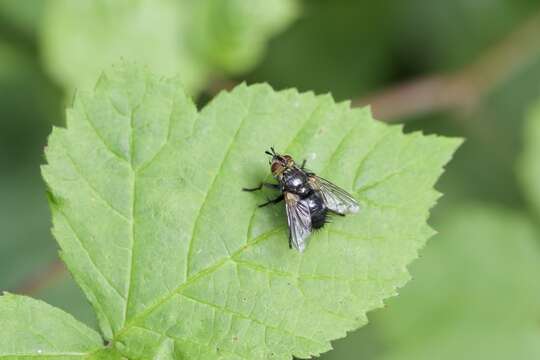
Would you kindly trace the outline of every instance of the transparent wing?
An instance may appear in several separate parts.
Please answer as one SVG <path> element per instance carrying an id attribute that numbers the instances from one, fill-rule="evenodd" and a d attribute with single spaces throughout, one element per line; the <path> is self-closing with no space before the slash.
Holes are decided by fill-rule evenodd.
<path id="1" fill-rule="evenodd" d="M 327 208 L 339 214 L 355 213 L 359 211 L 359 204 L 353 197 L 353 196 L 341 188 L 325 179 L 322 178 L 315 175 L 309 175 L 309 181 L 313 189 L 319 191 Z"/>
<path id="2" fill-rule="evenodd" d="M 296 195 L 291 193 L 285 192 L 284 195 L 286 206 L 287 217 L 289 230 L 289 242 L 294 248 L 301 252 L 305 250 L 307 243 L 307 239 L 312 231 L 311 223 L 311 219 L 309 207 L 307 203 L 300 200 L 300 198 Z"/>

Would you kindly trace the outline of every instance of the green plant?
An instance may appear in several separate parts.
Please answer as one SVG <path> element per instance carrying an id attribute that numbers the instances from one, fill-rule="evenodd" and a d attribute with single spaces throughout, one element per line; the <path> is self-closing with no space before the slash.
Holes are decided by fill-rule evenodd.
<path id="1" fill-rule="evenodd" d="M 41 42 L 45 63 L 52 76 L 68 90 L 91 85 L 102 69 L 122 58 L 148 65 L 154 71 L 170 75 L 181 74 L 183 85 L 190 94 L 201 90 L 212 77 L 239 74 L 252 68 L 263 53 L 267 39 L 281 30 L 295 18 L 298 6 L 296 0 L 275 0 L 271 2 L 260 0 L 237 0 L 227 1 L 205 0 L 192 1 L 180 0 L 99 0 L 88 2 L 75 2 L 68 0 L 49 0 L 45 5 L 42 25 Z"/>
<path id="2" fill-rule="evenodd" d="M 317 96 L 292 90 L 276 92 L 266 85 L 239 85 L 230 93 L 223 92 L 199 112 L 176 80 L 162 79 L 145 69 L 123 64 L 103 74 L 92 92 L 79 92 L 67 115 L 67 129 L 55 128 L 49 139 L 43 175 L 49 187 L 55 237 L 60 245 L 62 258 L 94 307 L 101 328 L 99 335 L 60 310 L 30 298 L 8 294 L 0 299 L 0 326 L 11 331 L 0 339 L 0 356 L 6 358 L 45 357 L 49 359 L 89 358 L 170 359 L 289 359 L 292 355 L 303 358 L 330 350 L 330 342 L 367 323 L 366 312 L 378 307 L 410 278 L 406 269 L 433 231 L 426 223 L 428 211 L 439 195 L 432 187 L 461 140 L 412 133 L 404 136 L 400 126 L 389 126 L 373 120 L 368 109 L 350 109 L 348 102 L 336 104 L 330 96 Z M 270 144 L 297 157 L 308 156 L 310 168 L 354 193 L 363 207 L 358 215 L 341 218 L 313 236 L 307 253 L 301 254 L 288 249 L 286 225 L 282 207 L 257 209 L 258 197 L 240 192 L 242 186 L 256 183 L 269 173 L 262 153 Z"/>

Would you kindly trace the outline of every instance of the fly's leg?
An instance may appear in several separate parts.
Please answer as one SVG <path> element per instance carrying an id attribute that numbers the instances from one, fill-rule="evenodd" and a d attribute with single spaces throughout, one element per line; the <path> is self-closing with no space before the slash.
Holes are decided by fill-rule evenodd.
<path id="1" fill-rule="evenodd" d="M 301 167 L 302 170 L 304 170 L 307 160 L 308 159 L 304 159 L 302 162 Z"/>
<path id="2" fill-rule="evenodd" d="M 345 214 L 341 213 L 331 210 L 329 210 L 333 215 L 337 215 L 343 217 L 345 217 Z"/>
<path id="3" fill-rule="evenodd" d="M 253 188 L 242 188 L 243 191 L 251 192 L 261 190 L 263 186 L 274 190 L 280 190 L 280 186 L 279 184 L 263 183 L 259 183 L 261 184 L 257 187 Z"/>
<path id="4" fill-rule="evenodd" d="M 274 199 L 270 199 L 265 203 L 258 205 L 258 207 L 264 207 L 271 204 L 276 204 L 284 200 L 284 196 L 283 194 L 278 197 Z"/>
<path id="5" fill-rule="evenodd" d="M 242 188 L 242 191 L 250 192 L 257 191 L 262 189 L 263 183 L 261 183 L 258 187 L 252 188 Z"/>
<path id="6" fill-rule="evenodd" d="M 281 190 L 281 188 L 280 184 L 262 183 L 257 187 L 255 188 L 245 188 L 241 189 L 244 191 L 251 192 L 261 190 L 263 186 L 274 190 Z M 266 206 L 270 204 L 276 204 L 283 200 L 284 198 L 283 194 L 280 195 L 280 196 L 274 199 L 269 200 L 265 203 L 258 205 L 258 207 L 262 207 Z"/>

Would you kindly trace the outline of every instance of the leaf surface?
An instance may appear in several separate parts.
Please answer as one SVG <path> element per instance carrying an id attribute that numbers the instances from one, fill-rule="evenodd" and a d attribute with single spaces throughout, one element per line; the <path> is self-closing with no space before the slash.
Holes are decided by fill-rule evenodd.
<path id="1" fill-rule="evenodd" d="M 43 302 L 26 297 L 6 293 L 0 297 L 0 359 L 5 360 L 45 359 L 52 360 L 59 360 L 86 359 L 91 357 L 93 352 L 103 347 L 99 334 L 77 321 L 70 315 Z"/>
<path id="2" fill-rule="evenodd" d="M 317 96 L 292 90 L 276 92 L 266 85 L 239 86 L 229 93 L 221 93 L 199 113 L 176 80 L 164 80 L 142 69 L 124 64 L 103 75 L 93 92 L 80 92 L 68 114 L 67 129 L 55 128 L 49 140 L 43 174 L 50 188 L 55 236 L 62 249 L 62 256 L 96 310 L 102 332 L 128 358 L 251 359 L 291 359 L 291 354 L 302 359 L 329 350 L 331 341 L 367 323 L 366 312 L 378 307 L 409 279 L 406 267 L 433 232 L 426 223 L 428 211 L 439 195 L 432 187 L 461 140 L 415 134 L 404 135 L 399 126 L 389 126 L 373 120 L 368 109 L 351 109 L 348 103 L 336 104 L 330 96 Z M 338 219 L 313 235 L 307 250 L 302 255 L 288 248 L 286 221 L 283 206 L 256 208 L 270 193 L 246 193 L 239 190 L 268 179 L 269 168 L 263 151 L 271 146 L 300 160 L 306 156 L 309 168 L 354 194 L 363 208 L 358 214 Z"/>

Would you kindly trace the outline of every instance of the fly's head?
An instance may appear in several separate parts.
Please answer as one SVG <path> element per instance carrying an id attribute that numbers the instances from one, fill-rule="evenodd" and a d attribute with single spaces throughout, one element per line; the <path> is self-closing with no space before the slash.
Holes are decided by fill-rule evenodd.
<path id="1" fill-rule="evenodd" d="M 287 155 L 283 155 L 276 153 L 273 147 L 270 148 L 271 151 L 265 151 L 266 154 L 272 156 L 271 160 L 269 161 L 271 168 L 272 175 L 279 180 L 287 169 L 294 167 L 294 161 L 291 156 Z"/>

